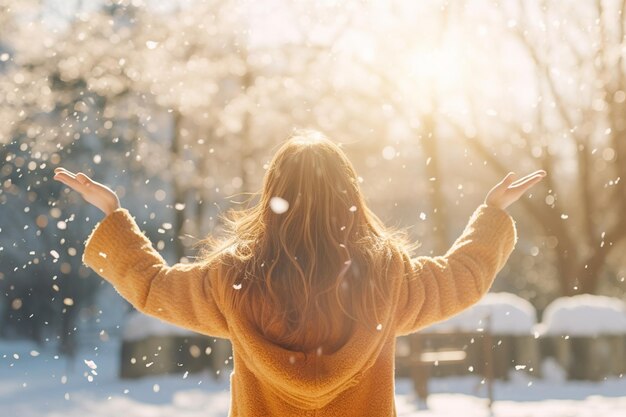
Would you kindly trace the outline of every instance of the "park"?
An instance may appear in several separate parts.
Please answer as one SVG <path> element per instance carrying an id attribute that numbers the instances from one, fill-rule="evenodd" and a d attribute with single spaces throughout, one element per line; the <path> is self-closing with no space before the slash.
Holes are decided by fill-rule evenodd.
<path id="1" fill-rule="evenodd" d="M 354 363 L 367 362 L 350 383 L 369 378 L 391 392 L 389 409 L 404 417 L 485 416 L 621 417 L 626 409 L 626 85 L 624 2 L 617 1 L 543 2 L 539 0 L 344 0 L 94 0 L 0 0 L 0 416 L 139 416 L 220 417 L 243 415 L 233 383 L 238 365 L 269 375 L 278 366 L 242 355 L 241 338 L 230 333 L 240 322 L 202 323 L 226 313 L 219 305 L 202 309 L 188 303 L 195 316 L 189 320 L 165 312 L 185 288 L 177 284 L 153 306 L 131 282 L 143 280 L 138 265 L 163 280 L 215 260 L 219 249 L 247 267 L 207 299 L 251 296 L 255 276 L 291 276 L 321 286 L 318 294 L 290 281 L 267 289 L 269 310 L 237 304 L 268 342 L 292 352 L 332 359 L 342 343 L 321 346 L 322 334 L 352 335 L 353 323 L 379 314 L 377 299 L 394 293 L 392 268 L 383 262 L 381 246 L 364 247 L 359 221 L 407 252 L 417 284 L 406 284 L 394 300 L 397 305 L 422 303 L 416 318 L 380 349 L 394 361 L 385 365 L 390 375 L 366 375 L 377 366 L 354 354 Z M 350 160 L 354 170 L 335 171 L 317 160 L 315 175 L 280 174 L 277 161 L 289 142 L 305 149 L 325 146 Z M 329 393 L 279 393 L 265 386 L 264 397 L 274 395 L 302 409 L 289 415 L 328 415 Z M 344 310 L 345 290 L 367 288 L 365 275 L 375 295 Z M 299 191 L 266 195 L 274 181 L 299 180 Z M 503 205 L 493 203 L 493 190 L 501 185 L 520 192 Z M 267 240 L 266 248 L 250 254 L 227 238 L 253 235 L 245 249 Z M 390 334 L 393 323 L 382 320 L 366 324 L 373 337 Z M 301 196 L 310 184 L 336 185 L 341 191 L 333 198 L 321 191 Z M 99 205 L 83 187 L 99 188 L 110 199 Z M 305 164 L 300 148 L 283 163 Z M 277 316 L 283 317 L 289 332 L 276 332 Z M 235 213 L 260 214 L 246 225 Z M 328 234 L 334 252 L 317 245 Z M 200 277 L 203 295 L 215 290 Z M 345 230 L 362 238 L 338 240 Z M 350 186 L 340 182 L 344 172 L 350 174 Z M 454 309 L 438 299 L 455 299 Z M 365 411 L 380 404 L 361 404 Z M 326 204 L 325 216 L 315 204 Z M 331 290 L 338 296 L 321 300 Z M 104 241 L 121 249 L 105 249 Z"/>

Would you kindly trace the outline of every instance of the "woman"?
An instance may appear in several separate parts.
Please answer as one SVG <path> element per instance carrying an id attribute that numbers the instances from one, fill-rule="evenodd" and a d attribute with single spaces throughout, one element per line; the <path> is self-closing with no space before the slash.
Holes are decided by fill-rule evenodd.
<path id="1" fill-rule="evenodd" d="M 476 302 L 486 292 L 517 241 L 514 222 L 504 210 L 546 175 L 540 170 L 515 182 L 511 173 L 488 193 L 484 203 L 475 211 L 463 233 L 443 257 L 410 257 L 408 244 L 388 231 L 364 203 L 353 167 L 339 147 L 315 132 L 302 132 L 289 139 L 276 153 L 267 171 L 258 205 L 232 215 L 228 236 L 192 264 L 166 265 L 111 189 L 83 175 L 57 168 L 55 178 L 82 194 L 86 201 L 101 209 L 107 215 L 87 239 L 83 261 L 115 286 L 118 292 L 142 312 L 206 335 L 230 339 L 233 347 L 234 369 L 231 378 L 231 416 L 322 416 L 387 417 L 396 415 L 394 401 L 394 339 L 451 316 Z"/>

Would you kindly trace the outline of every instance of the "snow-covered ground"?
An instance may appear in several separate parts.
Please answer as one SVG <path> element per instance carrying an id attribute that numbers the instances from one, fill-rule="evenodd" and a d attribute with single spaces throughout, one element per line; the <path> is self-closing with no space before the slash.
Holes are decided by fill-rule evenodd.
<path id="1" fill-rule="evenodd" d="M 228 378 L 217 380 L 209 373 L 153 377 L 137 380 L 121 380 L 117 378 L 119 342 L 113 339 L 88 349 L 82 349 L 72 363 L 61 357 L 57 359 L 53 350 L 39 348 L 32 343 L 0 341 L 0 417 L 106 417 L 122 415 L 126 417 L 227 417 L 229 404 Z M 608 380 L 600 383 L 533 380 L 520 373 L 509 382 L 495 385 L 494 416 L 513 417 L 626 417 L 626 377 Z M 473 417 L 488 416 L 484 391 L 475 377 L 432 379 L 428 410 L 420 411 L 409 380 L 399 379 L 396 386 L 398 414 L 405 417 L 456 417 L 460 415 Z"/>

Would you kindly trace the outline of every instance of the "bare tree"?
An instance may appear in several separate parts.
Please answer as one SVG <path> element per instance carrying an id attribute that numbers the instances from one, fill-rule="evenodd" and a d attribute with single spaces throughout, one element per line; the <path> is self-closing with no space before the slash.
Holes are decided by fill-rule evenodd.
<path id="1" fill-rule="evenodd" d="M 523 48 L 536 70 L 536 79 L 542 105 L 536 107 L 538 132 L 533 136 L 526 134 L 518 127 L 518 133 L 526 138 L 530 145 L 525 148 L 530 153 L 535 143 L 540 147 L 539 166 L 554 174 L 545 181 L 546 188 L 553 191 L 546 201 L 526 199 L 523 203 L 528 212 L 543 229 L 546 235 L 556 239 L 555 256 L 561 292 L 566 295 L 597 292 L 608 256 L 626 236 L 626 220 L 622 214 L 626 206 L 626 188 L 622 179 L 626 173 L 624 137 L 624 69 L 622 55 L 614 52 L 623 47 L 624 20 L 622 2 L 617 10 L 606 11 L 601 1 L 596 1 L 594 9 L 589 10 L 583 6 L 573 7 L 536 3 L 533 8 L 526 2 L 519 2 L 519 24 L 510 32 Z M 542 141 L 542 129 L 557 140 L 570 140 L 575 151 L 575 159 L 567 159 L 568 163 L 575 165 L 573 188 L 570 182 L 554 175 L 565 158 L 557 146 Z M 474 140 L 466 142 L 498 172 L 503 175 L 510 169 L 489 151 L 483 142 Z M 576 24 L 556 29 L 549 23 L 565 15 Z M 548 33 L 533 34 L 530 15 L 541 18 L 540 25 Z M 582 95 L 576 93 L 575 88 L 581 86 L 585 90 Z M 575 81 L 568 83 L 562 80 L 570 76 Z"/>

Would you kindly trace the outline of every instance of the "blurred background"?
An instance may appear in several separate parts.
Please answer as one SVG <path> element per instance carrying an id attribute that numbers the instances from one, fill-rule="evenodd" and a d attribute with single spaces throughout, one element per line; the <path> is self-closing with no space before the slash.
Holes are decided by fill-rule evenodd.
<path id="1" fill-rule="evenodd" d="M 406 229 L 421 245 L 418 254 L 442 254 L 460 233 L 470 214 L 482 201 L 487 191 L 510 170 L 522 174 L 542 168 L 550 174 L 533 192 L 509 210 L 517 221 L 520 239 L 516 251 L 494 285 L 494 291 L 513 293 L 530 302 L 539 315 L 556 298 L 590 294 L 626 299 L 626 80 L 623 1 L 548 2 L 540 0 L 373 1 L 295 0 L 153 0 L 0 0 L 0 339 L 28 339 L 71 356 L 92 332 L 101 342 L 118 333 L 124 314 L 130 308 L 95 274 L 80 264 L 84 240 L 103 215 L 51 178 L 56 166 L 84 172 L 112 187 L 168 262 L 192 261 L 198 240 L 220 231 L 220 214 L 245 202 L 259 188 L 269 159 L 294 128 L 317 128 L 342 146 L 357 168 L 366 200 L 387 225 Z"/>

